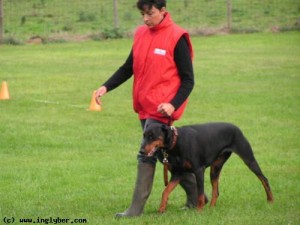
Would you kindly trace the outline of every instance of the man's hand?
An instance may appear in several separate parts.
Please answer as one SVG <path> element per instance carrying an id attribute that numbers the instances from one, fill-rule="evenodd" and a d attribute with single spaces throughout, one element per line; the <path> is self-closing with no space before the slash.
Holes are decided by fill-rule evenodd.
<path id="1" fill-rule="evenodd" d="M 101 99 L 100 98 L 107 93 L 107 88 L 105 86 L 101 86 L 96 92 L 95 97 L 96 103 L 100 105 L 102 104 L 101 101 Z"/>
<path id="2" fill-rule="evenodd" d="M 175 111 L 175 107 L 172 104 L 168 103 L 162 103 L 158 106 L 157 111 L 165 116 L 169 116 L 170 117 L 173 113 Z"/>

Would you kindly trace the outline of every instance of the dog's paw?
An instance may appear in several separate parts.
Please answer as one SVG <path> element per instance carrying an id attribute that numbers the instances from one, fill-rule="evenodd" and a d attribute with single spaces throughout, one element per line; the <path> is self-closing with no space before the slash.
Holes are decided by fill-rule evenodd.
<path id="1" fill-rule="evenodd" d="M 166 212 L 166 209 L 164 208 L 160 208 L 158 211 L 158 213 L 162 214 Z"/>
<path id="2" fill-rule="evenodd" d="M 201 207 L 198 206 L 197 209 L 198 213 L 201 213 L 202 212 L 204 207 L 203 206 Z"/>

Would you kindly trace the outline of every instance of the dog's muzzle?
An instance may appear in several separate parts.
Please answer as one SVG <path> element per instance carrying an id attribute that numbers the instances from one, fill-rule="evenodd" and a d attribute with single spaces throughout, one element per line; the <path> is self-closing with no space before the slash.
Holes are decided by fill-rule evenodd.
<path id="1" fill-rule="evenodd" d="M 156 152 L 158 149 L 158 147 L 153 147 L 149 153 L 147 155 L 148 157 L 152 157 Z"/>
<path id="2" fill-rule="evenodd" d="M 150 149 L 150 150 L 149 152 L 149 147 L 147 146 L 143 147 L 142 147 L 140 152 L 147 157 L 151 157 L 154 156 L 154 155 L 159 148 L 155 146 Z"/>

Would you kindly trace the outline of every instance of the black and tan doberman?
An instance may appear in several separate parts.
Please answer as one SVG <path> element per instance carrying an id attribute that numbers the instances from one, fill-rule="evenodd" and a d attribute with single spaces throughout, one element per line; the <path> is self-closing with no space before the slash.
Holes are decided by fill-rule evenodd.
<path id="1" fill-rule="evenodd" d="M 170 158 L 168 168 L 171 173 L 171 177 L 170 181 L 163 192 L 159 212 L 165 212 L 169 195 L 179 183 L 184 172 L 191 172 L 195 174 L 198 192 L 198 210 L 201 211 L 205 204 L 204 185 L 204 172 L 207 167 L 210 167 L 210 176 L 212 187 L 212 197 L 210 205 L 215 206 L 219 193 L 218 189 L 220 172 L 224 164 L 233 152 L 237 154 L 254 174 L 260 179 L 266 192 L 268 202 L 273 202 L 273 195 L 268 180 L 263 174 L 254 156 L 251 146 L 239 128 L 233 124 L 227 123 L 208 123 L 202 124 L 178 127 L 178 128 L 161 124 L 152 124 L 145 128 L 142 147 L 145 154 L 150 156 L 163 149 L 165 149 Z"/>

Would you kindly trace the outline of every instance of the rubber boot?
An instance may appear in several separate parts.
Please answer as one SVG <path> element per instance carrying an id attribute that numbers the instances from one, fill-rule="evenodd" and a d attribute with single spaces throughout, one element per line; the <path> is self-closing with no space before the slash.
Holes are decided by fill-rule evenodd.
<path id="1" fill-rule="evenodd" d="M 151 192 L 153 184 L 155 169 L 155 165 L 150 163 L 139 162 L 138 165 L 136 183 L 131 205 L 125 212 L 121 213 L 118 213 L 114 216 L 117 218 L 138 216 L 142 214 L 146 202 Z"/>
<path id="2" fill-rule="evenodd" d="M 180 182 L 181 187 L 185 190 L 187 196 L 187 200 L 185 206 L 185 207 L 189 208 L 193 208 L 197 207 L 198 201 L 198 195 L 196 179 L 194 174 L 192 173 L 185 173 L 181 181 Z M 208 199 L 206 193 L 205 195 L 205 201 L 206 205 L 208 203 Z"/>

